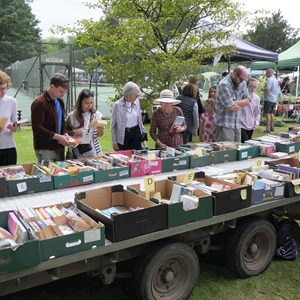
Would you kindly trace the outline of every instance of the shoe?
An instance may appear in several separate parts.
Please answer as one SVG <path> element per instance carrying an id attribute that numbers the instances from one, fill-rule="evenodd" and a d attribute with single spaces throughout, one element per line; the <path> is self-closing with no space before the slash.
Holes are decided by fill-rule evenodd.
<path id="1" fill-rule="evenodd" d="M 271 127 L 270 130 L 271 131 L 275 131 L 275 129 Z"/>
<path id="2" fill-rule="evenodd" d="M 266 129 L 266 130 L 261 131 L 265 133 L 270 133 L 270 130 Z"/>

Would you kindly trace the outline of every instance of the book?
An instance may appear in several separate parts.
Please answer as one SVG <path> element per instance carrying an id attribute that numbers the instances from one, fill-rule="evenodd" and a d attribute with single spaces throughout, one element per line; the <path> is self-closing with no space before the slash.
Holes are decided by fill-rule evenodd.
<path id="1" fill-rule="evenodd" d="M 173 124 L 173 126 L 182 126 L 184 124 L 185 120 L 186 119 L 182 116 L 177 116 Z"/>
<path id="2" fill-rule="evenodd" d="M 45 219 L 51 218 L 51 217 L 43 207 L 42 207 L 38 209 L 42 215 L 43 215 Z"/>

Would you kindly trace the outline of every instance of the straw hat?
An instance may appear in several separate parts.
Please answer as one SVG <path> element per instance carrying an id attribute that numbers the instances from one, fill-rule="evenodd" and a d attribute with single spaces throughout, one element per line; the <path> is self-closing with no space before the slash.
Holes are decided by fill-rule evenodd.
<path id="1" fill-rule="evenodd" d="M 173 92 L 171 90 L 165 89 L 160 92 L 160 98 L 153 101 L 153 104 L 157 104 L 166 103 L 173 105 L 177 105 L 177 104 L 181 103 L 181 101 L 174 98 Z"/>

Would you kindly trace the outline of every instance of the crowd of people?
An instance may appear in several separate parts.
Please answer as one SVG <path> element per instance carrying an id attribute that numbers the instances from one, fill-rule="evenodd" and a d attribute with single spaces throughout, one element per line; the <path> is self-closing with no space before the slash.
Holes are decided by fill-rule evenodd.
<path id="1" fill-rule="evenodd" d="M 247 69 L 243 66 L 237 66 L 229 74 L 225 74 L 217 86 L 211 86 L 206 100 L 202 102 L 197 84 L 196 76 L 190 76 L 187 84 L 181 87 L 179 96 L 175 96 L 172 90 L 167 89 L 160 91 L 160 97 L 154 100 L 152 104 L 158 104 L 159 108 L 152 113 L 149 134 L 154 141 L 156 148 L 177 147 L 192 141 L 194 137 L 199 136 L 199 141 L 204 142 L 232 141 L 239 142 L 244 142 L 252 138 L 253 131 L 259 126 L 260 118 L 260 97 L 255 93 L 259 82 L 256 78 L 248 78 Z M 91 127 L 91 123 L 102 118 L 102 114 L 94 108 L 94 95 L 92 91 L 84 89 L 80 92 L 73 110 L 66 116 L 63 98 L 69 87 L 69 80 L 62 74 L 57 73 L 52 76 L 48 88 L 34 100 L 31 106 L 31 118 L 33 134 L 34 149 L 38 161 L 46 160 L 57 161 L 65 159 L 65 147 L 70 147 L 73 140 L 77 140 L 80 145 L 72 150 L 72 157 L 80 158 L 101 156 L 102 152 L 99 139 L 104 133 L 104 126 Z M 143 148 L 147 135 L 143 122 L 144 116 L 141 109 L 140 100 L 142 93 L 140 87 L 135 83 L 131 81 L 124 84 L 122 97 L 113 104 L 110 124 L 110 132 L 113 151 L 133 149 L 139 150 Z M 17 154 L 13 134 L 17 129 L 17 108 L 16 99 L 5 94 L 11 83 L 8 75 L 0 70 L 0 161 L 0 165 L 16 164 Z M 267 69 L 266 74 L 266 83 L 263 88 L 264 94 L 264 113 L 266 117 L 266 132 L 274 130 L 274 112 L 276 103 L 278 99 L 278 82 L 272 69 Z M 1 124 L 4 117 L 3 126 Z"/>

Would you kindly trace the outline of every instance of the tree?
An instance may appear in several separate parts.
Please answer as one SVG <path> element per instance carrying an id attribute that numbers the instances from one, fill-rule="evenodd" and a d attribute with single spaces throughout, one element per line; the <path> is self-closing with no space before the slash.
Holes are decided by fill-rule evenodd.
<path id="1" fill-rule="evenodd" d="M 299 40 L 299 29 L 295 29 L 291 27 L 281 14 L 281 10 L 278 10 L 278 12 L 272 12 L 272 15 L 270 17 L 266 17 L 267 12 L 264 12 L 265 15 L 262 17 L 258 16 L 260 12 L 257 12 L 257 15 L 252 25 L 255 29 L 248 30 L 244 38 L 254 44 L 271 51 L 279 53 L 289 48 Z"/>
<path id="2" fill-rule="evenodd" d="M 85 20 L 79 22 L 81 28 L 70 30 L 78 34 L 78 41 L 82 47 L 91 46 L 95 49 L 95 56 L 86 59 L 91 68 L 103 68 L 106 80 L 119 88 L 130 79 L 150 91 L 158 91 L 167 87 L 178 78 L 198 72 L 201 62 L 213 58 L 218 51 L 217 42 L 229 36 L 232 27 L 237 26 L 237 22 L 242 15 L 238 4 L 229 0 L 217 0 L 213 1 L 207 0 L 121 0 L 100 0 L 93 8 L 101 9 L 103 16 L 99 21 Z M 229 53 L 233 49 L 229 47 L 222 50 L 222 53 Z"/>
<path id="3" fill-rule="evenodd" d="M 0 68 L 2 69 L 9 66 L 12 63 L 18 60 L 22 60 L 36 55 L 40 45 L 40 29 L 37 27 L 38 23 L 31 11 L 30 1 L 18 0 L 0 0 L 1 13 L 0 16 Z"/>
<path id="4" fill-rule="evenodd" d="M 63 38 L 50 37 L 42 40 L 43 46 L 43 53 L 50 53 L 66 47 L 66 43 L 67 44 Z"/>

